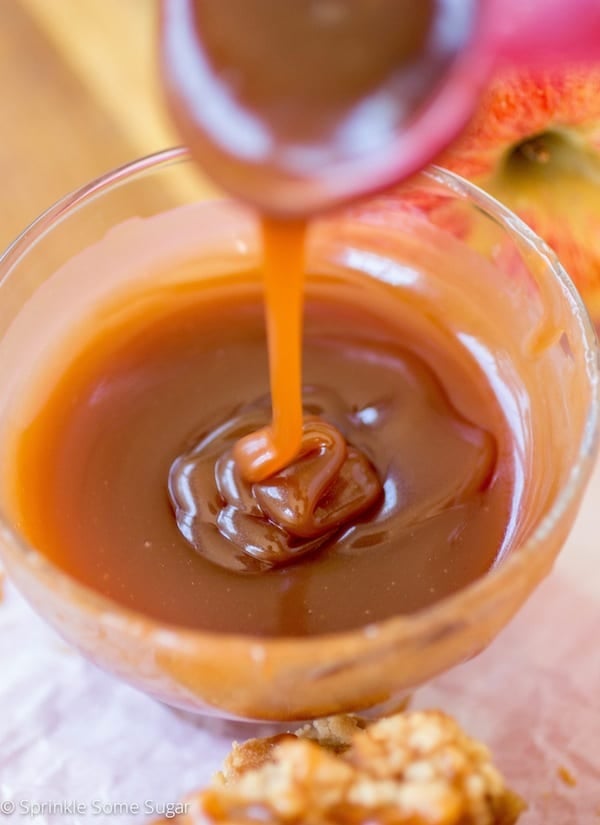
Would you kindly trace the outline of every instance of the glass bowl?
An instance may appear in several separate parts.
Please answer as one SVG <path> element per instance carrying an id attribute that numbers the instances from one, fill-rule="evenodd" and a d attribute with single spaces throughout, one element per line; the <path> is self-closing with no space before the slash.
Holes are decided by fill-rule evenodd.
<path id="1" fill-rule="evenodd" d="M 515 216 L 477 188 L 440 168 L 429 169 L 396 190 L 314 222 L 309 249 L 309 271 L 357 271 L 400 293 L 431 320 L 438 333 L 460 342 L 477 368 L 483 368 L 520 436 L 523 507 L 513 528 L 513 549 L 482 579 L 416 614 L 391 618 L 354 631 L 303 638 L 265 638 L 194 631 L 158 622 L 120 605 L 79 583 L 25 542 L 16 519 L 8 480 L 17 433 L 26 425 L 18 409 L 30 392 L 42 358 L 52 381 L 52 345 L 69 329 L 82 329 L 103 299 L 125 290 L 198 277 L 198 260 L 211 277 L 255 264 L 261 257 L 255 216 L 228 202 L 197 202 L 201 188 L 186 149 L 173 149 L 138 161 L 110 173 L 64 198 L 29 226 L 0 259 L 0 461 L 5 471 L 1 489 L 0 551 L 10 575 L 32 606 L 69 641 L 99 666 L 168 704 L 196 712 L 251 720 L 300 720 L 345 712 L 382 712 L 400 705 L 408 693 L 437 674 L 478 653 L 503 628 L 550 569 L 572 524 L 592 467 L 598 435 L 598 360 L 595 335 L 581 300 L 553 252 Z"/>

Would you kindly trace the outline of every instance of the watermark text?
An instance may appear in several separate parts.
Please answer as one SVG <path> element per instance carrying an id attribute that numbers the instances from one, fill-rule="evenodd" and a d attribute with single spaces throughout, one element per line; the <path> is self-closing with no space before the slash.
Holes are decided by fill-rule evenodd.
<path id="1" fill-rule="evenodd" d="M 5 819 L 9 817 L 76 816 L 82 817 L 137 816 L 155 816 L 169 819 L 189 813 L 191 802 L 166 802 L 147 799 L 139 802 L 93 799 L 89 801 L 84 801 L 73 799 L 54 800 L 12 799 L 0 800 L 0 818 Z"/>

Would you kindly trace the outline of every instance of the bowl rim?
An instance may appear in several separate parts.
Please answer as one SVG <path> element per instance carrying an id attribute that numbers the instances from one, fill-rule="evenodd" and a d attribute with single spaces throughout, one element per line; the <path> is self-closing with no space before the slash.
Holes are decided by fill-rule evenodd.
<path id="1" fill-rule="evenodd" d="M 83 584 L 48 559 L 25 539 L 0 509 L 0 546 L 8 545 L 36 578 L 51 576 L 54 590 L 78 602 L 78 607 L 96 616 L 109 617 L 112 625 L 119 624 L 129 633 L 142 633 L 145 638 L 157 636 L 165 641 L 194 649 L 203 649 L 214 644 L 254 650 L 258 644 L 265 655 L 294 647 L 304 658 L 327 643 L 344 650 L 358 640 L 375 646 L 417 639 L 423 632 L 431 639 L 456 623 L 457 608 L 472 621 L 478 613 L 485 615 L 496 594 L 518 589 L 529 567 L 539 565 L 545 572 L 557 552 L 545 559 L 543 542 L 582 492 L 593 468 L 595 453 L 600 437 L 600 356 L 595 330 L 582 299 L 555 253 L 524 222 L 498 201 L 473 184 L 454 173 L 432 165 L 418 175 L 438 184 L 471 203 L 525 241 L 551 268 L 574 314 L 584 345 L 585 367 L 591 391 L 591 399 L 575 462 L 551 506 L 516 554 L 510 554 L 497 567 L 453 594 L 412 614 L 395 616 L 351 630 L 304 637 L 286 636 L 268 637 L 239 633 L 224 633 L 194 629 L 156 619 L 123 605 Z M 151 154 L 115 168 L 65 195 L 32 221 L 0 255 L 0 286 L 11 270 L 40 240 L 73 211 L 99 197 L 107 190 L 153 171 L 191 160 L 187 147 L 175 147 Z"/>

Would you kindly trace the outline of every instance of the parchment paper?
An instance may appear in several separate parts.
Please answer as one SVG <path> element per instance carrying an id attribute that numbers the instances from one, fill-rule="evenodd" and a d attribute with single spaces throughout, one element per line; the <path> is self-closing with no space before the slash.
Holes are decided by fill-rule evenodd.
<path id="1" fill-rule="evenodd" d="M 203 785 L 220 764 L 232 740 L 267 733 L 268 729 L 203 720 L 170 710 L 97 670 L 64 644 L 8 585 L 0 609 L 0 822 L 72 825 L 79 823 L 138 825 L 166 812 L 187 793 Z M 551 578 L 545 582 L 515 620 L 486 652 L 422 689 L 413 700 L 417 707 L 439 707 L 455 715 L 468 731 L 489 744 L 511 785 L 527 799 L 531 808 L 522 820 L 523 825 L 593 825 L 600 822 L 600 556 L 598 549 L 600 526 L 600 472 L 598 468 L 574 531 Z"/>

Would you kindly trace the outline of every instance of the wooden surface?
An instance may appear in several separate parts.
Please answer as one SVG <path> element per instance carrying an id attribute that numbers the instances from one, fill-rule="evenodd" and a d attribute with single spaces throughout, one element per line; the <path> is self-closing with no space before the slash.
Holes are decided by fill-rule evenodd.
<path id="1" fill-rule="evenodd" d="M 156 34 L 155 30 L 156 4 L 154 0 L 0 0 L 0 184 L 0 245 L 2 249 L 28 222 L 62 195 L 111 168 L 135 158 L 179 143 L 168 121 L 158 83 L 155 58 Z"/>

